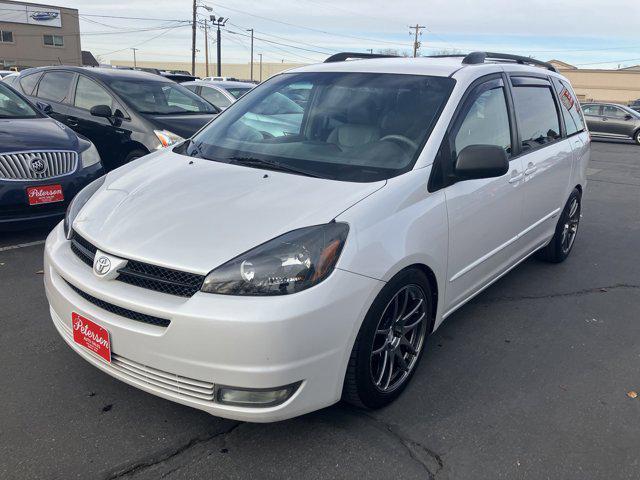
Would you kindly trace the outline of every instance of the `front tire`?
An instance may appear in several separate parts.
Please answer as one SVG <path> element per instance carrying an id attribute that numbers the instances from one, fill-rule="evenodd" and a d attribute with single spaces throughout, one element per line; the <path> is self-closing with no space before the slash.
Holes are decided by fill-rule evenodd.
<path id="1" fill-rule="evenodd" d="M 352 351 L 347 370 L 343 390 L 343 400 L 356 406 L 374 409 L 388 405 L 400 395 L 413 376 L 423 352 L 426 339 L 430 332 L 433 307 L 431 286 L 427 277 L 421 270 L 412 268 L 401 272 L 391 279 L 379 294 L 369 310 L 361 327 Z"/>
<path id="2" fill-rule="evenodd" d="M 634 142 L 638 145 L 640 145 L 640 129 L 639 129 L 634 133 L 633 138 Z"/>
<path id="3" fill-rule="evenodd" d="M 572 192 L 558 221 L 554 235 L 548 245 L 540 250 L 537 254 L 538 258 L 553 263 L 558 263 L 562 262 L 569 256 L 576 238 L 579 225 L 581 210 L 581 192 L 576 188 Z"/>

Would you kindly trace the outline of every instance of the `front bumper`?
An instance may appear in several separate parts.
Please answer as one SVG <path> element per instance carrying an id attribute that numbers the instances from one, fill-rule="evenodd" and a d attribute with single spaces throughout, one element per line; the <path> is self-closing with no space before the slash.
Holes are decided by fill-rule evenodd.
<path id="1" fill-rule="evenodd" d="M 53 322 L 64 340 L 81 356 L 102 370 L 123 381 L 153 394 L 224 417 L 246 421 L 263 422 L 283 420 L 331 405 L 340 399 L 344 375 L 352 346 L 363 318 L 383 283 L 370 278 L 339 270 L 319 285 L 297 294 L 275 297 L 243 297 L 216 295 L 199 292 L 187 299 L 144 289 L 116 281 L 101 280 L 72 252 L 63 232 L 62 225 L 58 225 L 48 237 L 45 249 L 45 285 Z M 212 393 L 217 385 L 256 389 L 284 386 L 302 381 L 298 389 L 283 405 L 262 408 L 251 408 L 218 404 Z M 72 311 L 85 316 L 109 330 L 113 359 L 111 365 L 72 341 L 71 326 Z M 75 292 L 69 284 L 96 298 L 130 310 L 171 320 L 169 327 L 146 324 L 115 315 L 90 303 Z"/>
<path id="2" fill-rule="evenodd" d="M 71 174 L 60 177 L 42 180 L 10 180 L 0 180 L 0 228 L 10 228 L 36 224 L 42 222 L 58 219 L 65 214 L 68 204 L 79 191 L 90 182 L 104 174 L 102 164 L 98 163 L 83 169 L 80 169 Z M 65 201 L 39 205 L 29 205 L 26 188 L 36 186 L 44 186 L 47 185 L 61 185 Z"/>

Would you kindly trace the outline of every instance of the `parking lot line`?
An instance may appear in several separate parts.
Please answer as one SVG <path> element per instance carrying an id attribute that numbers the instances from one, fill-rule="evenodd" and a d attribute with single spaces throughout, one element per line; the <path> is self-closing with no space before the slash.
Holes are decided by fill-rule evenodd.
<path id="1" fill-rule="evenodd" d="M 29 242 L 20 244 L 12 245 L 8 246 L 0 247 L 0 252 L 11 250 L 28 247 L 33 246 L 40 245 L 45 243 L 45 240 L 39 240 L 37 241 Z"/>

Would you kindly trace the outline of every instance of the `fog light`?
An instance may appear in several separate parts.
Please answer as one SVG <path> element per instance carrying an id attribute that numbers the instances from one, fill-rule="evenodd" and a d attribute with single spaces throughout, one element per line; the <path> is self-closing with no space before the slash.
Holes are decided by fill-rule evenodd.
<path id="1" fill-rule="evenodd" d="M 218 403 L 230 405 L 259 408 L 262 407 L 270 407 L 280 405 L 290 398 L 297 390 L 301 382 L 296 383 L 280 387 L 265 389 L 251 389 L 236 387 L 223 386 L 221 385 L 217 387 L 216 399 Z"/>

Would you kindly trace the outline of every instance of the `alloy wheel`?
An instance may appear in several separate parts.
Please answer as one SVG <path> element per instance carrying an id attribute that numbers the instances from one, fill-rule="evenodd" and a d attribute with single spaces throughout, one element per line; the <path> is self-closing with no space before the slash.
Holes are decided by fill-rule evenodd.
<path id="1" fill-rule="evenodd" d="M 570 250 L 576 237 L 580 219 L 580 205 L 578 197 L 574 197 L 571 202 L 568 215 L 562 230 L 561 247 L 564 254 L 567 254 Z"/>
<path id="2" fill-rule="evenodd" d="M 392 392 L 402 385 L 409 376 L 415 366 L 424 343 L 428 326 L 427 301 L 425 294 L 422 288 L 414 284 L 404 286 L 398 291 L 386 306 L 379 320 L 373 342 L 370 359 L 370 371 L 374 385 L 380 391 L 386 393 Z"/>

